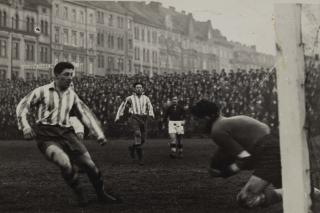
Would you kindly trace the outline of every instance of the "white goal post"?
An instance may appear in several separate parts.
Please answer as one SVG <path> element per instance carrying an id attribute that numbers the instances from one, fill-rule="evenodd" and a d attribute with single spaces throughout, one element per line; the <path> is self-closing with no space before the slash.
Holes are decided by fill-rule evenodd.
<path id="1" fill-rule="evenodd" d="M 305 81 L 304 62 L 304 57 L 301 27 L 301 9 L 302 5 L 298 4 L 275 4 L 275 26 L 277 57 L 276 61 L 277 73 L 277 78 L 278 100 L 280 140 L 282 171 L 283 195 L 283 203 L 284 213 L 306 213 L 311 212 L 310 183 L 309 154 L 306 136 L 306 132 L 304 128 L 306 111 L 305 110 L 305 96 L 304 85 Z"/>

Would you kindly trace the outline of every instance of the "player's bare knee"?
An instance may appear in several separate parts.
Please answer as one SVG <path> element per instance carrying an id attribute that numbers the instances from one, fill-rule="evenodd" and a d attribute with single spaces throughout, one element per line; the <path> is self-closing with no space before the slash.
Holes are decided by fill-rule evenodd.
<path id="1" fill-rule="evenodd" d="M 65 152 L 59 148 L 55 146 L 49 146 L 46 151 L 46 155 L 48 159 L 57 165 L 63 170 L 67 172 L 69 172 L 72 170 L 72 166 L 69 158 Z"/>
<path id="2" fill-rule="evenodd" d="M 135 131 L 134 132 L 134 136 L 140 138 L 141 136 L 141 132 L 137 130 Z"/>

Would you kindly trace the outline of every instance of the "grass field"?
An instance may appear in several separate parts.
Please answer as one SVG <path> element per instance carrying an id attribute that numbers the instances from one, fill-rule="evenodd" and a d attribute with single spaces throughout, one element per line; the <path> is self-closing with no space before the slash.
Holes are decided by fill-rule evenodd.
<path id="1" fill-rule="evenodd" d="M 145 166 L 134 164 L 128 155 L 128 146 L 131 142 L 127 140 L 113 140 L 109 146 L 101 147 L 93 141 L 85 142 L 93 158 L 104 174 L 107 188 L 110 188 L 124 200 L 124 204 L 116 205 L 102 205 L 96 202 L 85 208 L 75 206 L 73 194 L 62 180 L 59 170 L 52 164 L 45 160 L 33 141 L 0 141 L 0 213 L 11 212 L 70 212 L 97 213 L 101 212 L 154 213 L 162 212 L 169 213 L 183 212 L 188 213 L 194 212 L 235 213 L 249 212 L 254 213 L 275 213 L 282 212 L 281 203 L 264 209 L 247 210 L 239 208 L 235 200 L 236 194 L 248 179 L 250 173 L 242 173 L 226 180 L 219 178 L 211 179 L 206 172 L 209 159 L 215 147 L 211 141 L 206 139 L 187 139 L 185 143 L 184 159 L 170 159 L 168 155 L 168 146 L 166 140 L 149 140 L 145 145 Z M 92 188 L 87 181 L 86 187 L 91 199 L 95 201 L 95 196 Z M 83 180 L 88 181 L 84 175 Z"/>

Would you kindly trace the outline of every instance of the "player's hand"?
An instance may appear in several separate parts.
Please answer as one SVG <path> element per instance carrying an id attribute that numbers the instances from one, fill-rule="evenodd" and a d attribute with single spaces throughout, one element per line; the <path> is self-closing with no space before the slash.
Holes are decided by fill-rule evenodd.
<path id="1" fill-rule="evenodd" d="M 84 139 L 84 133 L 82 132 L 78 132 L 77 134 L 76 132 L 77 137 L 82 140 Z"/>
<path id="2" fill-rule="evenodd" d="M 108 142 L 106 138 L 104 136 L 103 138 L 99 138 L 98 141 L 98 142 L 101 146 L 105 146 Z"/>
<path id="3" fill-rule="evenodd" d="M 26 128 L 28 129 L 24 129 L 23 132 L 24 138 L 27 140 L 33 140 L 31 139 L 35 138 L 36 135 L 32 128 Z"/>

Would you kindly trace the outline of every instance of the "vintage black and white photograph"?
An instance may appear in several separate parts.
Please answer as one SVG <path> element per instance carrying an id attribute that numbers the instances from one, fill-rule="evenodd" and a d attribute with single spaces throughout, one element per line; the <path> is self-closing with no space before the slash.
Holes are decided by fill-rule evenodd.
<path id="1" fill-rule="evenodd" d="M 0 0 L 0 212 L 57 212 L 198 213 L 210 212 L 225 213 L 298 213 L 312 209 L 316 212 L 316 204 L 320 197 L 320 164 L 317 157 L 320 153 L 319 135 L 320 131 L 320 101 L 317 97 L 319 88 L 320 20 L 319 5 L 284 4 L 274 5 L 274 1 L 232 0 L 112 1 L 30 0 Z"/>

